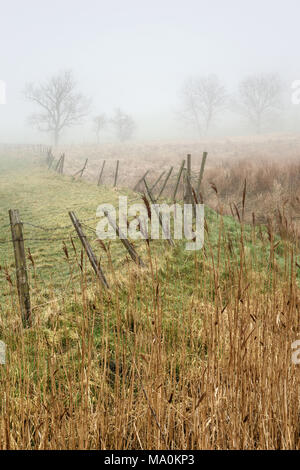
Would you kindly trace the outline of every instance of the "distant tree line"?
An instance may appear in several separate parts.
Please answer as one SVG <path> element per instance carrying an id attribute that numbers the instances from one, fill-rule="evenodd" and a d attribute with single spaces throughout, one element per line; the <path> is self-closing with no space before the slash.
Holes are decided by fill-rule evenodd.
<path id="1" fill-rule="evenodd" d="M 214 75 L 193 77 L 186 80 L 183 86 L 180 94 L 181 102 L 181 108 L 179 114 L 181 120 L 196 131 L 200 135 L 206 135 L 225 109 L 236 112 L 247 120 L 254 132 L 261 133 L 269 122 L 276 117 L 282 106 L 282 84 L 278 75 L 270 74 L 248 76 L 240 82 L 237 93 L 231 96 L 228 93 L 218 77 Z"/>
<path id="2" fill-rule="evenodd" d="M 37 111 L 29 116 L 29 123 L 40 131 L 48 133 L 52 136 L 54 145 L 58 145 L 62 134 L 65 129 L 73 127 L 82 124 L 90 114 L 91 106 L 91 100 L 77 91 L 77 84 L 71 71 L 64 71 L 51 77 L 43 83 L 36 85 L 32 83 L 25 87 L 24 94 L 27 100 L 35 104 Z M 136 125 L 132 117 L 118 108 L 109 119 L 104 113 L 95 116 L 93 120 L 94 130 L 99 144 L 102 132 L 108 128 L 112 130 L 117 140 L 123 142 L 131 138 L 135 130 Z"/>
<path id="3" fill-rule="evenodd" d="M 255 133 L 262 133 L 268 124 L 279 112 L 282 106 L 282 84 L 278 75 L 270 74 L 248 76 L 240 82 L 237 92 L 230 96 L 220 79 L 214 75 L 192 77 L 186 80 L 182 87 L 180 94 L 181 106 L 179 112 L 179 119 L 196 132 L 200 136 L 206 135 L 223 114 L 226 109 L 237 113 L 246 120 Z M 28 84 L 25 89 L 25 98 L 36 106 L 36 112 L 29 117 L 29 122 L 40 131 L 51 134 L 55 145 L 59 144 L 62 133 L 67 129 L 82 124 L 91 113 L 91 100 L 77 90 L 77 84 L 71 71 L 63 71 L 40 84 Z M 118 107 L 110 117 L 103 112 L 93 117 L 93 127 L 97 142 L 100 142 L 102 134 L 106 131 L 110 131 L 118 142 L 124 142 L 132 138 L 137 125 L 133 118 Z"/>

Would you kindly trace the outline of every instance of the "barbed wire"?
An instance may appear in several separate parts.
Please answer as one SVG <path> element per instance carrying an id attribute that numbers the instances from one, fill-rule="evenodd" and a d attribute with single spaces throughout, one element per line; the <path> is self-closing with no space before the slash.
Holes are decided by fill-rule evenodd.
<path id="1" fill-rule="evenodd" d="M 66 240 L 66 236 L 65 238 L 23 238 L 24 243 L 26 241 L 64 241 Z M 17 240 L 9 239 L 7 240 L 0 240 L 0 244 L 13 243 Z"/>
<path id="2" fill-rule="evenodd" d="M 46 227 L 38 225 L 36 225 L 30 222 L 22 221 L 23 226 L 24 225 L 27 225 L 32 227 L 46 231 L 54 231 L 62 229 L 62 230 L 66 229 L 71 228 L 74 226 L 71 224 L 64 226 Z"/>

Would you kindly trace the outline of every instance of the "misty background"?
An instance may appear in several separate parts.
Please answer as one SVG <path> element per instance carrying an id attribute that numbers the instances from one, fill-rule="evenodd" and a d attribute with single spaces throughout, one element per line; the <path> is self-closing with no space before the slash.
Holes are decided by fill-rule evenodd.
<path id="1" fill-rule="evenodd" d="M 268 132 L 300 132 L 300 106 L 291 105 L 291 83 L 300 78 L 298 55 L 300 6 L 297 0 L 264 1 L 213 0 L 209 2 L 200 0 L 154 0 L 150 2 L 134 0 L 96 0 L 79 1 L 75 0 L 34 0 L 5 2 L 0 0 L 0 42 L 1 46 L 0 79 L 6 82 L 7 103 L 0 106 L 0 142 L 51 142 L 51 136 L 37 131 L 28 124 L 28 116 L 37 109 L 25 99 L 23 91 L 27 83 L 39 84 L 63 70 L 71 70 L 80 92 L 92 100 L 91 111 L 84 124 L 65 130 L 62 136 L 61 143 L 96 143 L 92 117 L 102 113 L 111 116 L 116 108 L 120 108 L 134 119 L 136 128 L 132 141 L 197 139 L 197 134 L 179 119 L 182 87 L 188 77 L 216 75 L 231 97 L 235 94 L 242 79 L 253 74 L 278 74 L 282 80 L 282 107 L 277 117 L 269 126 Z M 221 136 L 248 135 L 254 132 L 245 120 L 229 108 L 218 118 L 209 134 L 214 137 Z M 113 140 L 113 134 L 108 129 L 103 135 L 103 141 Z"/>

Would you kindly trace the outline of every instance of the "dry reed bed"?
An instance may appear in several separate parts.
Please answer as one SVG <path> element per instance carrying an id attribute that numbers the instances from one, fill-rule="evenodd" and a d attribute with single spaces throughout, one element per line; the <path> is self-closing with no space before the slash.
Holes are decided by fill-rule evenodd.
<path id="1" fill-rule="evenodd" d="M 264 265 L 257 269 L 258 233 L 254 226 L 251 234 L 254 249 L 251 253 L 244 245 L 244 234 L 241 226 L 238 254 L 233 252 L 221 218 L 216 252 L 208 239 L 204 250 L 176 263 L 180 251 L 168 252 L 165 268 L 158 270 L 154 255 L 148 247 L 148 268 L 140 273 L 133 265 L 128 269 L 126 279 L 112 272 L 115 281 L 113 292 L 107 293 L 87 283 L 85 273 L 82 274 L 81 298 L 56 301 L 36 311 L 34 328 L 24 331 L 20 329 L 18 308 L 13 301 L 0 325 L 3 338 L 8 344 L 8 362 L 0 370 L 0 399 L 1 406 L 0 449 L 279 449 L 300 449 L 299 432 L 299 371 L 291 359 L 291 345 L 299 332 L 299 316 L 300 300 L 295 268 L 295 245 L 282 241 L 283 263 L 280 267 L 275 258 L 276 244 L 272 235 L 269 244 L 265 242 L 266 255 Z M 186 289 L 191 291 L 187 302 Z"/>

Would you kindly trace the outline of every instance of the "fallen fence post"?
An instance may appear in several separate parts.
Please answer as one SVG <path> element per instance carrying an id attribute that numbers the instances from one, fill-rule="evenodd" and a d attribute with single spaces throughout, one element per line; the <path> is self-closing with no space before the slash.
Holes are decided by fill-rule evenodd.
<path id="1" fill-rule="evenodd" d="M 110 224 L 113 228 L 123 244 L 127 250 L 130 256 L 136 264 L 142 267 L 144 267 L 145 266 L 143 262 L 137 253 L 134 247 L 133 246 L 125 236 L 118 226 L 112 219 L 107 211 L 105 211 L 104 214 L 107 218 Z"/>
<path id="2" fill-rule="evenodd" d="M 97 260 L 95 254 L 94 254 L 90 245 L 82 229 L 82 227 L 74 212 L 70 210 L 69 215 L 71 220 L 73 224 L 79 238 L 84 248 L 89 259 L 93 269 L 99 279 L 105 287 L 105 288 L 109 288 L 109 286 L 102 270 L 100 264 Z"/>
<path id="3" fill-rule="evenodd" d="M 105 159 L 103 162 L 103 163 L 99 176 L 97 185 L 100 186 L 101 181 L 105 165 L 106 161 Z"/>
<path id="4" fill-rule="evenodd" d="M 115 175 L 114 182 L 114 187 L 118 186 L 117 185 L 117 183 L 119 168 L 119 160 L 117 160 Z"/>
<path id="5" fill-rule="evenodd" d="M 31 310 L 30 296 L 25 252 L 24 245 L 23 232 L 22 223 L 21 223 L 18 210 L 9 210 L 10 223 L 14 250 L 16 269 L 16 273 L 17 287 L 19 299 L 22 321 L 24 327 L 29 327 L 32 325 Z"/>
<path id="6" fill-rule="evenodd" d="M 162 196 L 163 192 L 165 189 L 166 185 L 173 170 L 173 166 L 172 166 L 169 171 L 166 177 L 160 192 L 158 196 L 159 199 Z"/>
<path id="7" fill-rule="evenodd" d="M 140 183 L 141 185 L 141 182 L 142 184 L 144 177 L 145 179 L 148 174 L 150 170 L 147 170 L 145 174 L 144 174 L 142 178 L 140 178 L 133 189 L 133 191 L 136 191 Z"/>
<path id="8" fill-rule="evenodd" d="M 201 165 L 198 181 L 197 190 L 197 194 L 199 194 L 202 180 L 203 178 L 204 170 L 208 153 L 206 152 L 204 152 L 203 155 Z"/>
<path id="9" fill-rule="evenodd" d="M 168 238 L 168 235 L 165 230 L 165 228 L 163 224 L 161 213 L 157 210 L 156 205 L 156 203 L 153 197 L 145 178 L 143 179 L 145 185 L 146 191 L 151 202 L 158 217 L 159 221 L 159 222 L 166 237 L 166 239 L 171 246 L 175 246 L 173 239 L 172 239 L 170 235 Z"/>
<path id="10" fill-rule="evenodd" d="M 174 189 L 173 198 L 174 202 L 176 199 L 176 197 L 180 181 L 181 177 L 185 164 L 185 160 L 183 160 L 181 165 L 180 168 L 177 179 L 176 184 Z"/>

